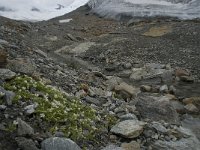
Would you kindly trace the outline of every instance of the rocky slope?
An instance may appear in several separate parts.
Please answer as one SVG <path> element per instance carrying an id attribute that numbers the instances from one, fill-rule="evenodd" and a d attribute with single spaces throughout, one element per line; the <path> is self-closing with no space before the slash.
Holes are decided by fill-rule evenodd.
<path id="1" fill-rule="evenodd" d="M 199 90 L 200 86 L 199 82 L 200 76 L 199 58 L 200 54 L 199 47 L 200 27 L 198 21 L 179 21 L 168 18 L 156 18 L 139 22 L 132 20 L 125 22 L 119 22 L 112 20 L 100 18 L 92 14 L 87 7 L 82 7 L 71 13 L 48 21 L 33 23 L 10 20 L 2 17 L 0 19 L 0 128 L 0 150 L 14 150 L 18 149 L 27 150 L 60 150 L 64 149 L 75 150 L 83 149 L 114 150 L 128 150 L 133 149 L 140 150 L 158 150 L 162 149 L 189 150 L 198 150 L 200 146 L 199 128 L 200 96 Z M 65 19 L 73 19 L 67 23 Z"/>

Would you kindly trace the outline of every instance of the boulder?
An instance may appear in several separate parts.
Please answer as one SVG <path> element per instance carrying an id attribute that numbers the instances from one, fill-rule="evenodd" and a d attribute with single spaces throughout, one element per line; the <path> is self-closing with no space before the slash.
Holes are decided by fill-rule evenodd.
<path id="1" fill-rule="evenodd" d="M 122 97 L 127 98 L 132 98 L 136 97 L 137 93 L 138 95 L 139 89 L 136 88 L 132 86 L 127 84 L 128 83 L 123 82 L 121 83 L 120 84 L 115 86 L 114 90 L 122 96 Z"/>
<path id="2" fill-rule="evenodd" d="M 66 138 L 53 137 L 49 138 L 43 141 L 41 145 L 42 146 L 42 150 L 81 150 L 81 148 L 73 141 L 67 138 Z"/>
<path id="3" fill-rule="evenodd" d="M 125 138 L 133 138 L 137 137 L 143 132 L 143 128 L 146 123 L 141 121 L 135 120 L 126 120 L 121 122 L 120 122 L 113 127 L 111 128 L 111 132 L 115 134 L 119 135 Z"/>
<path id="4" fill-rule="evenodd" d="M 153 121 L 158 121 L 163 120 L 168 123 L 175 124 L 179 124 L 179 118 L 178 114 L 174 108 L 170 103 L 170 102 L 167 97 L 163 96 L 161 96 L 157 97 L 146 94 L 141 94 L 137 99 L 136 107 L 140 114 L 142 118 L 147 118 Z"/>
<path id="5" fill-rule="evenodd" d="M 33 128 L 24 121 L 19 118 L 17 120 L 18 124 L 18 128 L 17 132 L 19 136 L 32 135 L 34 134 L 34 132 Z"/>

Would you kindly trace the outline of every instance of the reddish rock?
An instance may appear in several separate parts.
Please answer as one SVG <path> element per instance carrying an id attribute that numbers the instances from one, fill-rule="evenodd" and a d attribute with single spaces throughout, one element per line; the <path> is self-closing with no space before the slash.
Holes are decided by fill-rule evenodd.
<path id="1" fill-rule="evenodd" d="M 0 49 L 0 68 L 5 68 L 5 67 L 7 64 L 7 59 L 8 55 L 5 51 Z"/>

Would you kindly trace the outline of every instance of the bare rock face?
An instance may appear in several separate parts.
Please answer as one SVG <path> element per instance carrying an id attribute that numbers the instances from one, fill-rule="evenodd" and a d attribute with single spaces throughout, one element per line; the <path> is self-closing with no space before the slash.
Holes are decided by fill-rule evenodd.
<path id="1" fill-rule="evenodd" d="M 6 52 L 0 49 L 0 68 L 5 68 L 6 64 L 7 64 L 7 58 L 8 56 Z"/>

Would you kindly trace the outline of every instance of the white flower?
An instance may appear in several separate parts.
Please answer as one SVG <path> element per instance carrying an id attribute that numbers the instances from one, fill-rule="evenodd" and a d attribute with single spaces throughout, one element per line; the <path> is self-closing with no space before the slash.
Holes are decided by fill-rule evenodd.
<path id="1" fill-rule="evenodd" d="M 40 114 L 40 117 L 43 118 L 45 117 L 45 114 L 41 113 L 43 114 Z"/>

